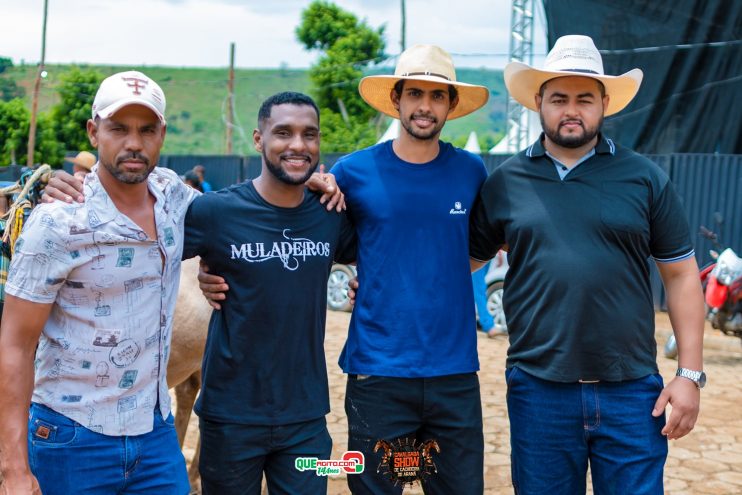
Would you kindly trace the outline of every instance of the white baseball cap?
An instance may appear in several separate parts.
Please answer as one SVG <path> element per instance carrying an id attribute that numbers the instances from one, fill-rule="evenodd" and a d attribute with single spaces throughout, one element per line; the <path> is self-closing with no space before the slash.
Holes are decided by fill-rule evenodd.
<path id="1" fill-rule="evenodd" d="M 104 119 L 110 117 L 121 108 L 130 105 L 142 105 L 152 110 L 158 117 L 163 125 L 167 124 L 165 118 L 166 100 L 163 91 L 157 83 L 139 71 L 126 71 L 109 76 L 101 84 L 96 94 L 92 108 L 92 118 L 99 117 Z"/>

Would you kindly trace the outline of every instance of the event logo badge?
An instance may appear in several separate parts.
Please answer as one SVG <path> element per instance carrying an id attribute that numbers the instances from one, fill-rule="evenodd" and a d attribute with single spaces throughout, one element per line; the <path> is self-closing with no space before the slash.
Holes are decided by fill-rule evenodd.
<path id="1" fill-rule="evenodd" d="M 364 457 L 363 453 L 356 451 L 346 451 L 340 460 L 322 460 L 315 457 L 298 457 L 295 461 L 295 468 L 300 471 L 312 470 L 315 471 L 317 476 L 335 476 L 342 473 L 351 474 L 361 474 L 364 470 Z"/>
<path id="2" fill-rule="evenodd" d="M 437 472 L 437 468 L 432 458 L 432 450 L 440 454 L 440 448 L 435 440 L 428 440 L 418 445 L 416 440 L 404 439 L 399 439 L 391 443 L 384 440 L 379 440 L 374 447 L 374 452 L 383 450 L 382 458 L 377 469 L 377 473 L 382 473 L 397 486 L 398 483 L 411 485 L 417 481 L 424 482 L 428 476 Z"/>

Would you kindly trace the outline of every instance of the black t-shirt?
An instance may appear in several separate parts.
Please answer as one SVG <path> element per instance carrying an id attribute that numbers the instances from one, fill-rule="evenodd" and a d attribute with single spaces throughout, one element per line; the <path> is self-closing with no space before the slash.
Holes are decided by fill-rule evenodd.
<path id="1" fill-rule="evenodd" d="M 211 421 L 259 425 L 288 424 L 323 417 L 329 410 L 329 398 L 324 346 L 327 278 L 334 259 L 345 264 L 355 259 L 355 234 L 345 215 L 326 211 L 316 194 L 306 193 L 302 204 L 294 208 L 283 208 L 269 204 L 257 193 L 251 181 L 194 199 L 186 215 L 184 258 L 199 256 L 208 264 L 211 272 L 224 277 L 230 288 L 221 310 L 212 313 L 202 369 L 202 390 L 195 409 L 199 416 Z"/>
<path id="2" fill-rule="evenodd" d="M 660 262 L 671 262 L 694 254 L 687 221 L 677 194 L 665 173 L 651 161 L 601 136 L 595 155 L 576 167 L 562 180 L 540 141 L 502 164 L 485 182 L 473 210 L 470 228 L 470 254 L 474 259 L 485 260 L 493 256 L 502 244 L 509 244 L 508 259 L 510 266 L 505 279 L 504 305 L 510 336 L 507 367 L 515 366 L 544 379 L 562 382 L 592 379 L 619 381 L 639 378 L 657 371 L 653 307 L 650 285 L 649 256 Z"/>

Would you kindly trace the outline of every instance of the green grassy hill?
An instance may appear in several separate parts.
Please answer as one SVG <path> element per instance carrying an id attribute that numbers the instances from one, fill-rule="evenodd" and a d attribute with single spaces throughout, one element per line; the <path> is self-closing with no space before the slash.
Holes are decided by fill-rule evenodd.
<path id="1" fill-rule="evenodd" d="M 225 117 L 228 69 L 160 67 L 85 66 L 97 70 L 106 76 L 119 71 L 133 69 L 140 70 L 154 79 L 162 86 L 167 98 L 168 135 L 163 154 L 222 154 L 226 152 L 224 118 Z M 235 69 L 235 103 L 238 129 L 234 131 L 234 154 L 255 154 L 252 144 L 252 130 L 256 126 L 257 108 L 265 98 L 279 91 L 290 90 L 312 94 L 307 69 Z M 486 85 L 492 91 L 488 106 L 471 115 L 449 122 L 444 129 L 443 138 L 462 147 L 470 131 L 476 130 L 483 148 L 493 145 L 504 132 L 506 95 L 501 71 L 478 69 L 461 69 L 456 72 L 459 79 L 470 83 Z M 54 104 L 59 77 L 69 67 L 64 65 L 47 65 L 48 77 L 42 81 L 39 108 L 43 113 Z M 17 66 L 6 70 L 0 77 L 11 78 L 25 88 L 29 109 L 36 68 L 32 66 Z"/>

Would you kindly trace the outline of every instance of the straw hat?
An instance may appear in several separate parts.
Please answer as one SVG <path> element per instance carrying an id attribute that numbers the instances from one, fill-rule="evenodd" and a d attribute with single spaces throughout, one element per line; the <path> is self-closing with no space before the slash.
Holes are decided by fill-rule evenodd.
<path id="1" fill-rule="evenodd" d="M 559 38 L 547 56 L 543 70 L 533 68 L 524 63 L 512 62 L 505 67 L 504 78 L 506 86 L 512 97 L 522 105 L 534 111 L 538 111 L 535 100 L 535 96 L 545 82 L 558 77 L 573 76 L 582 76 L 595 79 L 603 83 L 606 95 L 610 96 L 609 104 L 604 111 L 605 116 L 615 114 L 627 106 L 638 92 L 643 76 L 642 70 L 635 68 L 619 76 L 605 75 L 601 56 L 590 37 L 581 35 L 567 35 Z"/>
<path id="2" fill-rule="evenodd" d="M 410 80 L 427 81 L 452 85 L 457 89 L 459 101 L 457 105 L 446 119 L 450 120 L 464 116 L 480 108 L 488 101 L 489 91 L 486 87 L 458 82 L 452 60 L 449 54 L 439 47 L 432 45 L 415 45 L 402 53 L 399 57 L 394 75 L 379 75 L 363 77 L 359 85 L 359 93 L 368 104 L 377 110 L 394 118 L 399 118 L 399 113 L 392 103 L 390 94 L 397 81 L 401 79 Z"/>
<path id="3" fill-rule="evenodd" d="M 96 155 L 86 151 L 82 151 L 74 157 L 68 157 L 64 160 L 84 168 L 89 171 L 90 171 L 97 161 Z"/>

